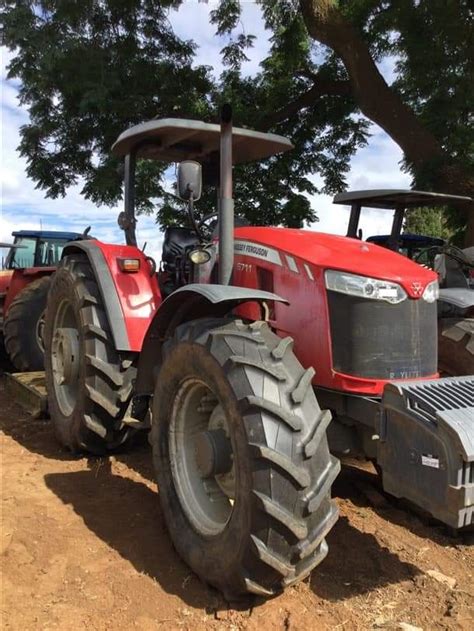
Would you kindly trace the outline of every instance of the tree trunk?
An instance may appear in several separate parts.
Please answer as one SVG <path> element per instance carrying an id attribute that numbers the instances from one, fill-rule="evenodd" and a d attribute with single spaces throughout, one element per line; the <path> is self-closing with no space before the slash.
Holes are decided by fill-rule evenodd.
<path id="1" fill-rule="evenodd" d="M 357 30 L 338 12 L 337 5 L 330 0 L 300 0 L 303 17 L 310 36 L 331 48 L 343 61 L 351 83 L 353 96 L 363 114 L 382 128 L 401 148 L 408 163 L 413 166 L 414 173 L 421 173 L 429 171 L 434 174 L 435 191 L 474 197 L 474 176 L 466 172 L 461 165 L 454 165 L 436 138 L 420 121 L 416 115 L 387 84 L 373 60 L 367 45 Z M 474 205 L 470 204 L 467 213 L 466 245 L 474 245 Z"/>

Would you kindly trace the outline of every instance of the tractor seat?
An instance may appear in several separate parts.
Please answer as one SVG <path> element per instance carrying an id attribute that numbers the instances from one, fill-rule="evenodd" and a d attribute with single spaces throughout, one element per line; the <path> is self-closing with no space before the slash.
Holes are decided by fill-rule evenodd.
<path id="1" fill-rule="evenodd" d="M 179 227 L 168 227 L 165 231 L 162 253 L 162 263 L 165 271 L 175 271 L 177 259 L 183 257 L 186 251 L 191 246 L 199 245 L 199 240 L 195 232 L 189 228 Z"/>

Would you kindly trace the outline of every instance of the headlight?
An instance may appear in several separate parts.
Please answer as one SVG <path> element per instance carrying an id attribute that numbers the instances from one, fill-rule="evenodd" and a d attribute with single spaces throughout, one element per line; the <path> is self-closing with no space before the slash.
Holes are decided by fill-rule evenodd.
<path id="1" fill-rule="evenodd" d="M 325 280 L 326 288 L 330 290 L 363 298 L 377 300 L 382 300 L 394 304 L 400 303 L 407 298 L 406 292 L 399 284 L 391 282 L 334 270 L 325 270 Z"/>
<path id="2" fill-rule="evenodd" d="M 437 279 L 427 285 L 423 293 L 422 298 L 429 303 L 433 303 L 435 301 L 439 298 L 439 285 Z"/>
<path id="3" fill-rule="evenodd" d="M 189 259 L 196 265 L 207 263 L 211 257 L 210 253 L 207 250 L 198 248 L 193 250 L 189 253 Z"/>

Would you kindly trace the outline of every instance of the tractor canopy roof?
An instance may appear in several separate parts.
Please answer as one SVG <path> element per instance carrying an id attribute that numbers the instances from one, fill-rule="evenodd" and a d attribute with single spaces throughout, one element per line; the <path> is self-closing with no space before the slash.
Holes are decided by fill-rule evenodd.
<path id="1" fill-rule="evenodd" d="M 441 238 L 424 235 L 413 234 L 409 233 L 404 233 L 399 236 L 399 242 L 401 246 L 423 247 L 440 246 L 445 245 L 445 240 Z M 380 245 L 388 244 L 391 235 L 374 235 L 366 239 L 366 241 Z"/>
<path id="2" fill-rule="evenodd" d="M 399 207 L 407 208 L 414 207 L 445 205 L 451 203 L 462 203 L 472 202 L 472 198 L 462 196 L 430 192 L 400 189 L 376 189 L 372 190 L 367 190 L 351 191 L 337 194 L 333 199 L 333 203 L 347 205 L 356 204 L 360 206 L 382 209 L 393 209 Z"/>
<path id="3" fill-rule="evenodd" d="M 137 157 L 153 159 L 169 162 L 178 162 L 191 159 L 205 162 L 210 160 L 218 155 L 220 142 L 220 125 L 194 120 L 168 118 L 168 119 L 153 120 L 134 126 L 122 133 L 112 147 L 113 153 L 117 156 L 124 156 L 134 151 Z M 264 133 L 242 128 L 234 127 L 232 131 L 232 151 L 234 164 L 264 159 L 293 148 L 292 143 L 285 137 L 269 133 Z"/>
<path id="4" fill-rule="evenodd" d="M 61 231 L 27 230 L 21 230 L 12 232 L 12 236 L 16 237 L 35 238 L 41 238 L 50 240 L 54 239 L 67 240 L 73 240 L 77 239 L 82 236 L 81 233 Z"/>

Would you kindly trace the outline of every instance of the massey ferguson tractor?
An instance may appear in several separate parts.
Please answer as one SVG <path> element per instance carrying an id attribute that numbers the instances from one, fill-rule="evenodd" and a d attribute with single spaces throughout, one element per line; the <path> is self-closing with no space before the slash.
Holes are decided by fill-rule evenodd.
<path id="1" fill-rule="evenodd" d="M 13 244 L 0 244 L 0 248 L 9 249 L 0 271 L 0 333 L 7 353 L 15 368 L 20 371 L 34 371 L 43 370 L 44 364 L 43 329 L 47 295 L 50 283 L 50 278 L 61 258 L 62 249 L 67 242 L 81 237 L 79 233 L 48 231 L 22 230 L 11 233 L 14 238 Z"/>
<path id="2" fill-rule="evenodd" d="M 331 500 L 331 486 L 341 467 L 335 454 L 355 454 L 375 461 L 387 492 L 407 499 L 453 529 L 471 526 L 474 512 L 474 377 L 438 379 L 436 303 L 438 295 L 437 275 L 394 252 L 356 239 L 280 227 L 235 227 L 231 164 L 263 159 L 293 148 L 285 137 L 232 127 L 230 107 L 223 107 L 221 126 L 192 120 L 153 120 L 128 129 L 117 139 L 112 151 L 125 159 L 125 211 L 118 217 L 128 245 L 112 245 L 90 240 L 67 245 L 51 284 L 46 317 L 46 374 L 50 414 L 60 441 L 72 451 L 105 454 L 127 442 L 136 430 L 149 427 L 161 507 L 176 550 L 202 580 L 223 591 L 229 600 L 252 594 L 269 597 L 306 576 L 327 556 L 326 536 L 338 518 L 337 508 Z M 188 206 L 191 227 L 166 230 L 161 270 L 136 247 L 134 207 L 135 162 L 144 158 L 179 163 L 177 191 Z M 197 222 L 192 210 L 201 193 L 201 165 L 208 184 L 217 186 L 217 213 Z"/>

